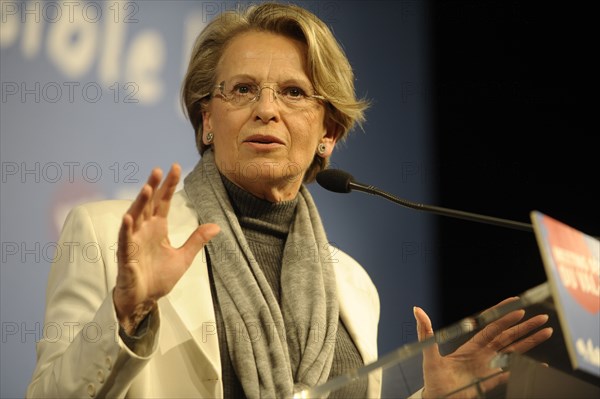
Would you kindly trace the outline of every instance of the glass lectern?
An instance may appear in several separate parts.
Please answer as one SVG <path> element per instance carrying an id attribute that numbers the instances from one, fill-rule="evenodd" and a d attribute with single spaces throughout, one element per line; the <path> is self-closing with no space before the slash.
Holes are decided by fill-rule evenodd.
<path id="1" fill-rule="evenodd" d="M 600 378 L 592 374 L 572 369 L 565 346 L 565 342 L 548 283 L 544 283 L 521 294 L 519 300 L 493 310 L 482 312 L 466 318 L 455 324 L 437 331 L 432 339 L 426 341 L 407 344 L 389 353 L 381 355 L 377 361 L 355 370 L 351 373 L 337 377 L 324 384 L 295 394 L 293 398 L 318 398 L 335 397 L 336 392 L 356 379 L 381 379 L 381 398 L 419 398 L 423 384 L 422 363 L 422 353 L 437 341 L 441 354 L 451 353 L 468 340 L 474 338 L 478 332 L 494 321 L 516 309 L 522 309 L 526 311 L 525 319 L 538 314 L 549 314 L 548 324 L 554 329 L 552 337 L 548 340 L 525 354 L 503 354 L 489 359 L 483 367 L 479 363 L 476 370 L 470 369 L 470 364 L 465 364 L 466 375 L 470 376 L 462 385 L 449 387 L 444 398 L 592 398 L 600 398 Z"/>

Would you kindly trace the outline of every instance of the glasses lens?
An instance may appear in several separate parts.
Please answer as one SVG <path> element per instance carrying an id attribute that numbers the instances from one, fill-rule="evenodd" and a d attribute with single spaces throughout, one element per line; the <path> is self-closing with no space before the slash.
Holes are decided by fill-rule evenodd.
<path id="1" fill-rule="evenodd" d="M 225 100 L 233 104 L 238 106 L 242 106 L 246 105 L 258 97 L 259 89 L 257 85 L 252 83 L 239 83 L 227 84 L 226 82 L 222 82 L 219 86 L 222 95 Z"/>

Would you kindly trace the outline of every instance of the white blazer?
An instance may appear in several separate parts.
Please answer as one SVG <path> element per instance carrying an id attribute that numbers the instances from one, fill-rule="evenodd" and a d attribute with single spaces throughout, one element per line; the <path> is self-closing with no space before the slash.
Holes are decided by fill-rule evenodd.
<path id="1" fill-rule="evenodd" d="M 131 202 L 123 200 L 110 200 L 90 203 L 74 208 L 66 219 L 48 281 L 43 339 L 37 343 L 37 363 L 26 394 L 27 398 L 39 397 L 58 398 L 78 397 L 143 398 L 218 398 L 223 396 L 220 357 L 214 312 L 204 252 L 199 253 L 188 270 L 169 294 L 158 301 L 158 311 L 152 315 L 149 332 L 136 347 L 134 354 L 120 338 L 112 296 L 117 274 L 116 253 L 119 229 L 123 216 Z M 340 314 L 366 365 L 377 359 L 377 332 L 379 317 L 379 298 L 375 287 L 365 270 L 353 259 L 341 251 L 334 253 Z M 181 246 L 198 225 L 196 212 L 184 191 L 179 191 L 174 196 L 169 214 L 169 237 L 173 247 Z M 368 397 L 380 397 L 381 375 L 374 373 L 368 379 Z"/>

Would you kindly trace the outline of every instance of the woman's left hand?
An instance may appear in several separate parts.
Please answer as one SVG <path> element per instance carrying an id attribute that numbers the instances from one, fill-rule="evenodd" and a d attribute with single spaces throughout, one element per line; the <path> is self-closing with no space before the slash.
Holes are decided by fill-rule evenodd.
<path id="1" fill-rule="evenodd" d="M 513 311 L 486 326 L 451 354 L 442 356 L 436 343 L 424 349 L 423 354 L 424 388 L 422 398 L 436 398 L 444 396 L 453 391 L 458 391 L 453 397 L 476 397 L 480 394 L 477 390 L 488 391 L 507 380 L 509 375 L 501 369 L 491 367 L 490 362 L 497 354 L 514 352 L 524 353 L 550 338 L 553 331 L 549 326 L 529 335 L 533 331 L 545 324 L 548 319 L 548 315 L 536 315 L 522 322 L 525 313 L 523 309 Z M 414 307 L 414 313 L 417 323 L 417 332 L 419 341 L 424 341 L 434 335 L 431 321 L 426 313 L 420 307 Z M 508 298 L 489 309 L 502 306 L 519 298 Z M 471 385 L 475 381 L 481 381 L 467 389 L 459 389 Z"/>

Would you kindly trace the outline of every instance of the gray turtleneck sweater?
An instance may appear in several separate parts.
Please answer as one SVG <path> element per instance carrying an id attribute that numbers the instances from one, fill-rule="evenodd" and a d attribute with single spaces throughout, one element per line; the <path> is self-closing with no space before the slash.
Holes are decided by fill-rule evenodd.
<path id="1" fill-rule="evenodd" d="M 289 229 L 294 218 L 297 200 L 274 203 L 256 197 L 237 186 L 222 176 L 223 182 L 251 251 L 270 285 L 278 301 L 281 293 L 280 278 L 284 247 Z M 243 390 L 234 370 L 228 351 L 223 319 L 217 297 L 215 293 L 214 281 L 209 259 L 209 273 L 217 326 L 221 358 L 224 398 L 245 398 Z M 336 345 L 329 379 L 360 367 L 364 364 L 362 359 L 354 343 L 348 333 L 340 319 L 337 334 Z M 361 379 L 349 385 L 345 388 L 332 393 L 329 398 L 365 398 L 367 386 L 366 379 Z"/>

